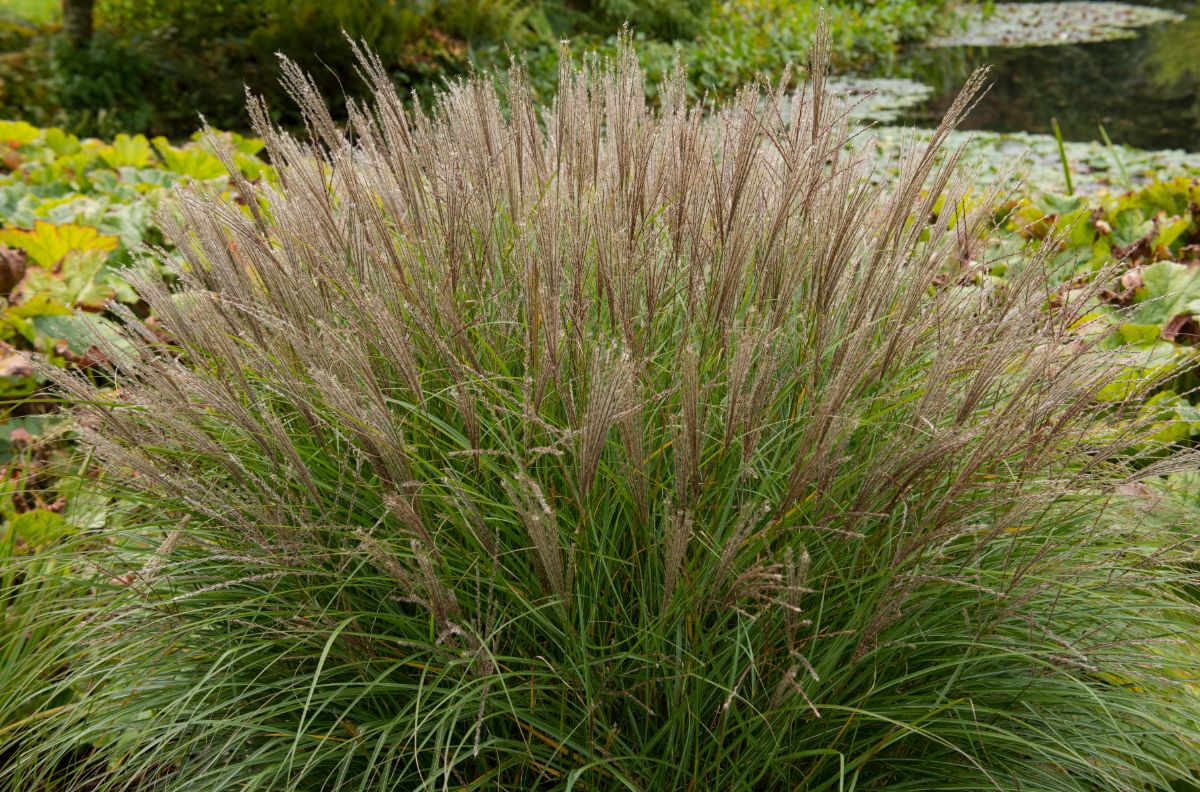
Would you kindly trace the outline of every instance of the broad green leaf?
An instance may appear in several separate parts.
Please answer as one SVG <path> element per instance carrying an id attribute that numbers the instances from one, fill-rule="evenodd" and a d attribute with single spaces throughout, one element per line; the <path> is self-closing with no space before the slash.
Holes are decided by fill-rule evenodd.
<path id="1" fill-rule="evenodd" d="M 70 308 L 61 302 L 57 301 L 50 295 L 39 293 L 34 293 L 18 304 L 10 306 L 4 313 L 5 318 L 26 319 L 40 316 L 63 315 L 69 315 L 71 312 Z"/>
<path id="2" fill-rule="evenodd" d="M 1097 394 L 1097 398 L 1103 401 L 1122 401 L 1132 396 L 1145 394 L 1165 376 L 1175 371 L 1186 360 L 1183 348 L 1167 341 L 1157 340 L 1153 343 L 1141 345 L 1130 350 L 1124 360 L 1125 368 L 1107 385 Z"/>
<path id="3" fill-rule="evenodd" d="M 1144 413 L 1153 421 L 1155 431 L 1150 439 L 1162 443 L 1173 443 L 1186 441 L 1193 436 L 1200 433 L 1200 410 L 1172 391 L 1167 390 L 1159 393 L 1148 399 L 1143 409 Z"/>
<path id="4" fill-rule="evenodd" d="M 32 230 L 12 229 L 0 231 L 0 243 L 25 250 L 31 261 L 43 267 L 53 267 L 71 251 L 111 251 L 117 247 L 118 241 L 116 237 L 102 234 L 95 228 L 73 224 L 58 225 L 38 220 Z"/>
<path id="5" fill-rule="evenodd" d="M 1191 223 L 1189 218 L 1182 217 L 1166 222 L 1160 229 L 1155 239 L 1155 246 L 1156 250 L 1160 249 L 1169 254 L 1169 248 L 1184 234 L 1189 230 Z"/>
<path id="6" fill-rule="evenodd" d="M 102 147 L 99 152 L 100 158 L 111 168 L 129 167 L 142 168 L 151 162 L 153 151 L 149 141 L 141 134 L 133 136 L 123 133 L 117 135 L 109 146 Z"/>
<path id="7" fill-rule="evenodd" d="M 1107 332 L 1106 328 L 1110 326 L 1111 318 L 1109 314 L 1099 311 L 1091 311 L 1082 316 L 1070 325 L 1072 330 L 1080 330 L 1098 332 Z"/>
<path id="8" fill-rule="evenodd" d="M 7 537 L 9 532 L 15 532 L 17 539 L 27 545 L 37 548 L 44 547 L 75 532 L 74 527 L 67 523 L 60 514 L 43 509 L 37 509 L 10 516 L 7 528 L 3 535 Z"/>
<path id="9" fill-rule="evenodd" d="M 1073 213 L 1082 209 L 1086 209 L 1086 199 L 1081 196 L 1061 196 L 1050 193 L 1046 193 L 1037 197 L 1035 204 L 1047 214 L 1062 215 Z"/>
<path id="10" fill-rule="evenodd" d="M 1093 223 L 1089 222 L 1091 212 L 1086 207 L 1064 217 L 1060 222 L 1061 227 L 1070 229 L 1069 243 L 1073 248 L 1088 248 L 1096 241 L 1098 233 Z"/>
<path id="11" fill-rule="evenodd" d="M 151 168 L 141 168 L 123 167 L 118 170 L 122 183 L 142 187 L 166 188 L 177 181 L 177 176 L 167 171 Z"/>
<path id="12" fill-rule="evenodd" d="M 49 128 L 44 131 L 42 143 L 57 156 L 61 157 L 77 153 L 82 149 L 79 139 L 74 135 L 57 128 Z"/>
<path id="13" fill-rule="evenodd" d="M 1132 194 L 1129 199 L 1131 205 L 1135 205 L 1147 215 L 1153 215 L 1163 211 L 1170 216 L 1183 215 L 1188 212 L 1190 179 L 1183 178 L 1166 181 L 1156 181 Z"/>
<path id="14" fill-rule="evenodd" d="M 139 200 L 132 202 L 124 202 L 110 206 L 97 223 L 100 230 L 118 237 L 125 248 L 131 250 L 135 248 L 145 239 L 148 229 L 152 226 L 155 207 L 154 201 Z"/>
<path id="15" fill-rule="evenodd" d="M 62 516 L 72 527 L 81 530 L 91 530 L 103 527 L 111 507 L 111 498 L 94 491 L 78 478 L 71 478 L 63 481 L 59 488 L 59 493 L 67 502 Z"/>
<path id="16" fill-rule="evenodd" d="M 24 296 L 42 295 L 69 306 L 101 310 L 115 295 L 114 288 L 104 283 L 100 276 L 104 268 L 105 255 L 96 251 L 77 251 L 64 257 L 59 267 L 53 270 L 37 269 L 28 271 L 19 288 L 19 293 Z"/>
<path id="17" fill-rule="evenodd" d="M 34 320 L 39 332 L 47 337 L 64 340 L 73 354 L 82 355 L 101 338 L 119 347 L 129 348 L 129 344 L 110 320 L 96 314 L 78 311 L 66 316 L 51 316 L 39 317 Z"/>
<path id="18" fill-rule="evenodd" d="M 1093 272 L 1098 270 L 1110 263 L 1113 259 L 1112 251 L 1109 242 L 1102 237 L 1097 236 L 1096 240 L 1091 244 L 1090 257 L 1088 268 Z"/>
<path id="19" fill-rule="evenodd" d="M 207 180 L 227 175 L 225 168 L 217 157 L 200 147 L 178 148 L 173 147 L 162 137 L 154 138 L 154 145 L 167 169 L 178 174 L 200 180 Z"/>
<path id="20" fill-rule="evenodd" d="M 1139 209 L 1131 208 L 1120 211 L 1113 226 L 1112 236 L 1114 244 L 1120 247 L 1128 247 L 1144 237 L 1153 230 L 1153 222 L 1147 219 Z"/>
<path id="21" fill-rule="evenodd" d="M 1163 328 L 1157 324 L 1139 324 L 1129 323 L 1118 327 L 1117 334 L 1122 342 L 1134 344 L 1151 343 L 1157 339 Z"/>
<path id="22" fill-rule="evenodd" d="M 1169 490 L 1179 495 L 1195 499 L 1200 497 L 1200 470 L 1186 470 L 1166 475 L 1166 485 Z"/>
<path id="23" fill-rule="evenodd" d="M 25 121 L 0 121 L 0 142 L 14 143 L 19 146 L 34 142 L 42 135 L 41 130 Z"/>
<path id="24" fill-rule="evenodd" d="M 1164 324 L 1176 315 L 1188 312 L 1194 300 L 1200 299 L 1200 268 L 1193 269 L 1175 262 L 1161 261 L 1142 267 L 1141 272 L 1143 286 L 1134 292 L 1137 306 L 1131 321 L 1135 324 Z"/>

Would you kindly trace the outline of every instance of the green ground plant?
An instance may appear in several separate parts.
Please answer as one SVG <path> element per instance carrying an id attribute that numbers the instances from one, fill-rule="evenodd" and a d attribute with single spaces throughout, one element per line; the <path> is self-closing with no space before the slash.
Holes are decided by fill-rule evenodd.
<path id="1" fill-rule="evenodd" d="M 1133 396 L 1154 396 L 1147 410 L 1163 412 L 1170 420 L 1170 430 L 1182 441 L 1200 433 L 1200 415 L 1195 410 L 1200 382 L 1190 371 L 1200 333 L 1200 227 L 1200 179 L 1179 176 L 1124 193 L 1103 192 L 1090 197 L 1047 194 L 1016 200 L 1003 209 L 1005 233 L 997 236 L 990 276 L 1002 278 L 1029 248 L 1048 250 L 1051 279 L 1059 286 L 1054 302 L 1077 304 L 1087 322 L 1103 328 L 1109 346 L 1122 349 L 1126 366 L 1120 380 L 1101 395 L 1117 401 Z M 1184 372 L 1164 379 L 1163 374 L 1173 371 Z"/>
<path id="2" fill-rule="evenodd" d="M 711 119 L 687 103 L 686 77 L 676 72 L 649 108 L 635 54 L 623 48 L 617 60 L 564 69 L 554 104 L 540 107 L 517 72 L 502 103 L 487 79 L 455 84 L 428 113 L 408 109 L 381 62 L 362 56 L 374 103 L 355 106 L 343 131 L 299 69 L 284 70 L 312 135 L 302 141 L 276 129 L 257 102 L 251 109 L 279 183 L 251 185 L 229 164 L 239 201 L 189 189 L 162 228 L 174 248 L 133 280 L 162 325 L 126 314 L 120 344 L 96 336 L 113 387 L 43 366 L 75 398 L 83 435 L 105 471 L 104 492 L 132 505 L 86 537 L 68 561 L 97 593 L 77 601 L 78 624 L 60 639 L 88 650 L 42 693 L 77 697 L 9 732 L 25 748 L 0 771 L 2 788 L 214 790 L 403 789 L 842 789 L 1167 790 L 1197 782 L 1195 595 L 1191 507 L 1156 490 L 1158 480 L 1195 459 L 1160 439 L 1135 404 L 1097 399 L 1120 376 L 1106 337 L 1072 300 L 1047 311 L 1050 246 L 1033 251 L 999 289 L 974 284 L 974 254 L 991 221 L 994 196 L 964 201 L 972 181 L 935 157 L 966 97 L 930 143 L 907 149 L 895 183 L 871 180 L 870 160 L 845 154 L 846 124 L 816 69 L 812 90 L 784 112 L 784 95 L 749 92 Z"/>
<path id="3" fill-rule="evenodd" d="M 43 552 L 59 545 L 70 533 L 69 522 L 56 514 L 31 512 L 7 522 L 0 536 L 0 716 L 0 768 L 6 768 L 23 746 L 19 736 L 24 725 L 76 700 L 78 691 L 55 683 L 73 664 L 86 659 L 86 647 L 62 640 L 80 616 L 71 605 L 81 593 L 79 576 L 55 554 Z M 63 765 L 68 769 L 81 757 L 71 756 Z"/>
<path id="4" fill-rule="evenodd" d="M 231 195 L 230 180 L 222 164 L 205 143 L 194 141 L 176 147 L 164 139 L 122 134 L 110 142 L 78 138 L 57 128 L 41 129 L 20 121 L 0 121 L 0 522 L 10 524 L 25 512 L 35 513 L 20 520 L 58 519 L 73 508 L 71 485 L 60 482 L 53 471 L 64 459 L 71 424 L 57 408 L 55 394 L 34 368 L 29 357 L 35 352 L 57 365 L 92 371 L 100 356 L 90 339 L 94 333 L 115 335 L 114 317 L 122 311 L 147 311 L 123 276 L 141 245 L 164 243 L 153 216 L 168 206 L 172 187 L 189 182 Z M 242 178 L 260 180 L 268 174 L 267 165 L 257 157 L 260 142 L 226 133 Z"/>
<path id="5" fill-rule="evenodd" d="M 834 34 L 832 56 L 837 71 L 860 70 L 892 64 L 903 44 L 921 40 L 937 31 L 945 21 L 950 2 L 914 2 L 910 1 L 821 3 L 808 0 L 725 0 L 715 6 L 705 32 L 686 52 L 693 83 L 700 89 L 726 96 L 761 73 L 775 77 L 791 64 L 806 64 L 813 42 L 818 17 L 824 13 Z"/>

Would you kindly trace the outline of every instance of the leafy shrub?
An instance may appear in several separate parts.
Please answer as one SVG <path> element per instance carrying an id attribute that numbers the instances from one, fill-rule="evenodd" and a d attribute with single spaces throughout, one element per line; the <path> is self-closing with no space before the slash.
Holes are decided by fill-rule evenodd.
<path id="1" fill-rule="evenodd" d="M 1196 693 L 1186 680 L 1195 657 L 1192 548 L 1151 493 L 1153 480 L 1191 458 L 1136 455 L 1154 428 L 1095 398 L 1115 377 L 1111 354 L 1080 330 L 1071 304 L 1048 314 L 1039 257 L 1014 270 L 1003 290 L 972 286 L 970 264 L 993 202 L 960 200 L 968 180 L 933 168 L 936 146 L 909 150 L 898 183 L 881 187 L 842 149 L 848 131 L 818 79 L 790 111 L 749 91 L 710 121 L 686 105 L 682 74 L 660 89 L 660 110 L 648 110 L 634 54 L 625 48 L 616 62 L 565 71 L 553 106 L 535 107 L 517 74 L 502 105 L 489 80 L 454 85 L 429 114 L 407 110 L 378 60 L 363 63 L 376 99 L 342 132 L 298 71 L 286 72 L 315 138 L 305 143 L 273 129 L 259 104 L 251 110 L 279 177 L 278 188 L 235 181 L 241 202 L 190 189 L 163 230 L 178 252 L 135 281 L 171 340 L 129 314 L 121 344 L 103 344 L 116 391 L 46 368 L 76 396 L 84 433 L 109 470 L 108 491 L 140 504 L 102 538 L 104 563 L 74 640 L 92 651 L 59 685 L 89 691 L 81 703 L 25 725 L 25 750 L 0 779 L 34 783 L 86 749 L 74 787 L 182 789 L 1165 789 L 1196 776 Z"/>
<path id="2" fill-rule="evenodd" d="M 291 56 L 316 79 L 333 112 L 340 113 L 340 100 L 355 90 L 354 66 L 340 44 L 343 30 L 376 49 L 397 84 L 426 93 L 446 78 L 507 65 L 510 49 L 530 51 L 532 85 L 540 97 L 552 94 L 560 39 L 567 38 L 594 47 L 614 48 L 618 30 L 628 22 L 639 37 L 644 66 L 655 72 L 668 67 L 677 46 L 690 66 L 692 94 L 728 95 L 761 72 L 776 77 L 788 64 L 805 64 L 821 4 L 807 0 L 654 0 L 645 3 L 626 0 L 456 0 L 316 2 L 229 0 L 216 4 L 191 0 L 103 0 L 98 5 L 100 27 L 90 47 L 78 52 L 51 35 L 43 35 L 21 51 L 0 57 L 0 100 L 14 113 L 36 124 L 61 126 L 79 134 L 109 136 L 128 130 L 183 137 L 195 128 L 198 111 L 218 127 L 244 128 L 243 85 L 269 98 L 275 120 L 290 125 L 300 122 L 278 84 L 277 51 Z M 832 47 L 834 65 L 843 71 L 892 61 L 901 44 L 926 37 L 944 17 L 948 1 L 887 0 L 883 2 L 835 2 L 829 8 L 836 34 Z"/>
<path id="3" fill-rule="evenodd" d="M 1090 321 L 1109 329 L 1108 346 L 1121 347 L 1126 365 L 1122 376 L 1103 396 L 1112 399 L 1156 394 L 1147 409 L 1160 413 L 1167 405 L 1168 431 L 1181 440 L 1200 434 L 1200 416 L 1187 402 L 1196 402 L 1199 382 L 1188 364 L 1196 358 L 1195 346 L 1200 340 L 1200 306 L 1200 180 L 1180 177 L 1153 183 L 1125 194 L 1069 197 L 1045 194 L 1013 201 L 1004 210 L 1006 235 L 997 238 L 1000 248 L 1029 245 L 1046 248 L 1052 280 L 1060 286 L 1056 300 L 1075 303 Z M 1002 260 L 991 274 L 1003 277 L 1009 266 Z M 1164 373 L 1180 372 L 1164 379 Z"/>
<path id="4" fill-rule="evenodd" d="M 607 34 L 627 23 L 637 30 L 651 37 L 664 40 L 689 39 L 701 33 L 712 4 L 710 0 L 646 0 L 640 3 L 633 0 L 588 0 L 584 4 L 585 15 L 570 12 L 570 4 L 561 0 L 543 3 L 548 17 L 565 16 L 573 29 L 581 28 Z"/>
<path id="5" fill-rule="evenodd" d="M 693 80 L 700 88 L 725 95 L 761 73 L 776 77 L 788 64 L 806 64 L 813 43 L 818 15 L 827 14 L 833 37 L 831 54 L 834 66 L 842 70 L 893 63 L 901 44 L 929 36 L 944 19 L 949 3 L 943 1 L 888 0 L 884 2 L 837 2 L 828 4 L 807 0 L 725 0 L 714 8 L 704 36 L 698 38 L 688 54 Z"/>
<path id="6" fill-rule="evenodd" d="M 340 1 L 336 3 L 246 0 L 212 3 L 193 0 L 103 0 L 97 4 L 98 30 L 89 46 L 78 51 L 57 36 L 43 34 L 27 48 L 0 58 L 0 99 L 8 112 L 40 125 L 58 125 L 78 134 L 108 136 L 132 130 L 176 138 L 188 136 L 198 125 L 198 113 L 220 127 L 245 128 L 245 86 L 270 97 L 281 113 L 276 120 L 292 123 L 299 119 L 285 111 L 291 106 L 279 88 L 277 52 L 286 52 L 314 74 L 330 97 L 343 97 L 355 74 L 342 40 L 343 32 L 366 41 L 383 55 L 393 76 L 402 85 L 426 85 L 467 70 L 474 54 L 484 62 L 504 56 L 498 45 L 520 46 L 534 42 L 527 8 L 518 0 L 430 0 L 423 2 Z"/>
<path id="7" fill-rule="evenodd" d="M 94 333 L 114 334 L 113 310 L 145 310 L 123 275 L 140 245 L 164 243 L 153 217 L 173 184 L 190 181 L 228 194 L 230 182 L 222 163 L 205 144 L 197 141 L 176 146 L 163 139 L 121 134 L 110 142 L 83 140 L 55 128 L 40 129 L 22 121 L 0 121 L 0 310 L 0 523 L 14 519 L 21 513 L 45 509 L 57 503 L 56 514 L 72 506 L 50 469 L 59 454 L 52 441 L 67 429 L 61 413 L 52 409 L 54 400 L 28 359 L 35 351 L 58 365 L 92 369 L 100 358 L 90 339 Z M 224 136 L 235 149 L 234 157 L 243 178 L 262 179 L 269 170 L 256 155 L 262 143 L 231 134 Z"/>
<path id="8" fill-rule="evenodd" d="M 245 126 L 241 118 L 227 109 L 243 104 L 245 81 L 255 82 L 262 71 L 261 58 L 245 59 L 243 49 L 229 43 L 208 43 L 202 53 L 167 57 L 177 47 L 165 30 L 148 34 L 119 35 L 108 29 L 100 29 L 87 48 L 78 51 L 57 37 L 46 36 L 13 57 L 2 67 L 7 112 L 39 126 L 58 126 L 78 135 L 110 137 L 130 130 L 183 138 L 199 125 L 201 109 L 225 124 Z"/>

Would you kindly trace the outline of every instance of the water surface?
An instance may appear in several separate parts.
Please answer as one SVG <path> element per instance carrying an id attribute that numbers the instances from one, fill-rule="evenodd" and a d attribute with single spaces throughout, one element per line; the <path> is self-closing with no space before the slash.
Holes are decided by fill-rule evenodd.
<path id="1" fill-rule="evenodd" d="M 905 113 L 904 122 L 930 125 L 940 119 L 968 74 L 977 65 L 991 64 L 993 88 L 966 121 L 962 128 L 1012 132 L 1052 133 L 1051 118 L 1058 118 L 1065 138 L 1082 142 L 1098 140 L 1100 123 L 1114 142 L 1146 149 L 1175 148 L 1200 152 L 1200 0 L 1160 0 L 1142 3 L 1181 12 L 1187 19 L 1140 29 L 1136 37 L 1096 43 L 1022 48 L 982 47 L 916 48 L 901 59 L 898 76 L 912 77 L 934 86 L 933 97 Z"/>

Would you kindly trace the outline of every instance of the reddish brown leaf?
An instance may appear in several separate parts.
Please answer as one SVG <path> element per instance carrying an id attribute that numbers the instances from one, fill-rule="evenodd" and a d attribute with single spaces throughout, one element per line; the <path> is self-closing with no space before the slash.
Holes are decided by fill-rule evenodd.
<path id="1" fill-rule="evenodd" d="M 0 243 L 0 295 L 9 295 L 25 275 L 27 257 L 24 250 L 11 248 Z"/>
<path id="2" fill-rule="evenodd" d="M 33 376 L 34 370 L 28 357 L 22 353 L 16 352 L 10 352 L 0 357 L 0 376 L 7 377 L 28 377 Z"/>
<path id="3" fill-rule="evenodd" d="M 1200 341 L 1200 325 L 1192 315 L 1187 313 L 1177 315 L 1170 319 L 1163 328 L 1162 336 L 1164 340 L 1187 345 L 1193 345 Z"/>

